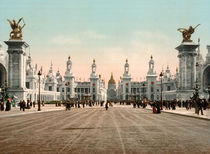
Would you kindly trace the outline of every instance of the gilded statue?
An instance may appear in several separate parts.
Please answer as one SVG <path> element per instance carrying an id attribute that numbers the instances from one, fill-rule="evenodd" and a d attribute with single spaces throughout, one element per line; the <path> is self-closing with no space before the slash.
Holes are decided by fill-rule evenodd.
<path id="1" fill-rule="evenodd" d="M 15 20 L 10 21 L 8 18 L 7 21 L 9 22 L 12 29 L 12 31 L 10 33 L 10 40 L 22 40 L 22 29 L 24 28 L 25 24 L 23 18 L 23 17 L 19 19 L 17 23 Z M 20 25 L 19 25 L 22 20 L 23 24 L 22 26 Z"/>
<path id="2" fill-rule="evenodd" d="M 192 42 L 191 38 L 190 40 L 192 33 L 193 35 L 194 31 L 200 24 L 197 25 L 197 26 L 193 28 L 192 26 L 188 26 L 190 27 L 188 29 L 182 28 L 178 28 L 178 31 L 182 33 L 183 41 L 181 42 Z"/>

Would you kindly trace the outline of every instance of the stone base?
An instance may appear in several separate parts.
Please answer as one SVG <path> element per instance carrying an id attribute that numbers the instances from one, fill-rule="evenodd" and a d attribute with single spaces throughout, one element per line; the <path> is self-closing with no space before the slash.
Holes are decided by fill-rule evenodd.
<path id="1" fill-rule="evenodd" d="M 18 103 L 23 100 L 27 101 L 26 98 L 26 91 L 24 89 L 20 88 L 18 89 L 9 89 L 8 92 L 10 95 L 15 97 L 15 99 L 13 99 L 17 102 L 15 103 Z"/>
<path id="2" fill-rule="evenodd" d="M 178 91 L 177 92 L 177 99 L 182 101 L 189 100 L 190 100 L 193 95 L 194 91 L 195 90 L 180 90 Z"/>

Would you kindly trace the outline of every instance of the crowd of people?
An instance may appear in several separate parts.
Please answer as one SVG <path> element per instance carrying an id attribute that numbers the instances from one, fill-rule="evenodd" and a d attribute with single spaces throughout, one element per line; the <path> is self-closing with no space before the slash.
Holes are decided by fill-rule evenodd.
<path id="1" fill-rule="evenodd" d="M 5 105 L 5 102 L 2 100 L 1 99 L 0 106 L 0 110 L 3 111 L 10 111 L 11 109 L 11 102 L 8 100 L 7 100 Z"/>
<path id="2" fill-rule="evenodd" d="M 111 102 L 106 102 L 106 104 L 105 101 L 102 101 L 98 102 L 100 101 L 85 100 L 79 100 L 81 101 L 75 100 L 69 100 L 64 102 L 63 103 L 63 104 L 66 108 L 66 110 L 69 110 L 74 107 L 75 108 L 82 108 L 80 107 L 84 108 L 88 106 L 91 107 L 95 106 L 99 106 L 103 107 L 104 106 L 104 102 L 105 103 L 105 107 L 107 111 L 108 109 L 108 107 Z M 61 106 L 61 103 L 59 102 L 55 104 L 57 105 L 55 106 Z"/>
<path id="3" fill-rule="evenodd" d="M 71 99 L 73 100 L 63 101 L 56 101 L 55 103 L 56 107 L 58 107 L 64 105 L 66 108 L 66 110 L 70 110 L 72 108 L 80 108 L 91 107 L 96 106 L 105 107 L 106 110 L 108 110 L 109 106 L 113 106 L 112 103 L 116 104 L 117 102 L 121 105 L 132 105 L 134 109 L 135 108 L 146 108 L 149 104 L 152 109 L 153 113 L 155 113 L 160 114 L 162 109 L 167 110 L 175 110 L 178 108 L 186 108 L 186 110 L 190 110 L 193 108 L 195 109 L 195 113 L 199 115 L 199 114 L 203 115 L 203 110 L 206 110 L 210 108 L 210 100 L 203 99 L 199 99 L 195 100 L 194 99 L 183 101 L 179 101 L 175 99 L 169 101 L 165 100 L 161 101 L 149 101 L 145 99 L 144 100 L 140 100 L 134 101 L 135 100 L 119 101 L 99 101 L 85 100 L 81 100 Z M 23 100 L 18 103 L 19 108 L 20 106 L 20 111 L 25 111 L 25 109 L 29 109 L 37 107 L 36 106 L 36 102 L 34 101 L 27 100 L 27 103 Z M 10 111 L 11 109 L 12 104 L 10 100 L 5 101 L 1 100 L 0 105 L 0 110 L 3 111 Z M 44 106 L 44 101 L 42 101 L 40 105 Z"/>
<path id="4" fill-rule="evenodd" d="M 183 101 L 179 101 L 175 99 L 174 100 L 166 101 L 168 100 L 158 101 L 147 101 L 146 99 L 142 101 L 141 100 L 135 101 L 120 101 L 120 105 L 124 105 L 124 104 L 128 105 L 132 104 L 134 109 L 135 108 L 138 107 L 138 108 L 143 107 L 141 108 L 146 108 L 147 105 L 150 105 L 153 110 L 153 113 L 161 113 L 161 110 L 165 109 L 166 110 L 176 110 L 177 106 L 179 108 L 186 108 L 186 110 L 191 110 L 193 108 L 195 109 L 195 113 L 199 115 L 201 113 L 202 116 L 203 114 L 203 110 L 209 109 L 210 107 L 210 100 L 203 99 L 193 100 L 194 99 Z"/>

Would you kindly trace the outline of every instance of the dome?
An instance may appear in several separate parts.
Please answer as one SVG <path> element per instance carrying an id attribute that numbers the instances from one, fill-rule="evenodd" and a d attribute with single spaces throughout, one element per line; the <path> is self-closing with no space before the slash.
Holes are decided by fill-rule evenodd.
<path id="1" fill-rule="evenodd" d="M 113 73 L 111 73 L 111 77 L 108 83 L 109 84 L 116 84 L 116 83 L 113 77 Z"/>

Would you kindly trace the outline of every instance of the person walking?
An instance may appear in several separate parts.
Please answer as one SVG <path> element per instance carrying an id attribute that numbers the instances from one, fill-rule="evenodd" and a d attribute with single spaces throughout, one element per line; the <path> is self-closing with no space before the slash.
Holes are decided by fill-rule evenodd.
<path id="1" fill-rule="evenodd" d="M 203 103 L 201 99 L 199 99 L 198 102 L 198 110 L 197 114 L 199 115 L 199 111 L 201 111 L 201 115 L 203 115 L 203 108 L 202 110 L 203 106 Z"/>
<path id="2" fill-rule="evenodd" d="M 106 103 L 105 106 L 106 110 L 108 110 L 108 103 Z"/>
<path id="3" fill-rule="evenodd" d="M 33 102 L 33 108 L 35 108 L 35 104 L 36 104 L 34 100 Z M 57 102 L 56 101 L 56 103 L 57 103 Z"/>
<path id="4" fill-rule="evenodd" d="M 8 99 L 6 103 L 6 107 L 5 111 L 10 111 L 11 109 L 11 104 L 9 100 Z"/>
<path id="5" fill-rule="evenodd" d="M 1 111 L 4 111 L 4 101 L 2 100 L 1 99 L 0 106 Z"/>
<path id="6" fill-rule="evenodd" d="M 23 111 L 25 111 L 26 105 L 26 103 L 23 99 L 22 106 Z"/>

